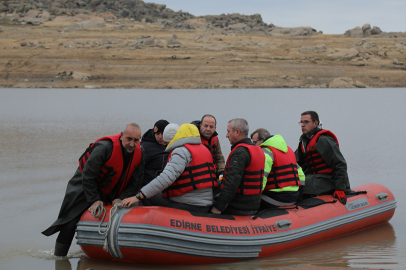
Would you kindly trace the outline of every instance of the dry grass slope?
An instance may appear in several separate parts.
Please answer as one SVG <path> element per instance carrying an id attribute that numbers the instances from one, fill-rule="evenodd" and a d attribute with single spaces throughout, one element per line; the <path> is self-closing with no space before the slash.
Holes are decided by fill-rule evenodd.
<path id="1" fill-rule="evenodd" d="M 131 26 L 121 27 L 117 24 L 109 23 L 103 28 L 92 28 L 63 31 L 70 23 L 50 21 L 40 26 L 18 25 L 1 25 L 0 42 L 1 55 L 0 60 L 0 87 L 27 87 L 82 88 L 86 85 L 100 85 L 104 88 L 267 88 L 327 88 L 332 80 L 338 77 L 348 77 L 368 87 L 406 87 L 405 69 L 406 46 L 398 45 L 403 39 L 364 38 L 377 46 L 369 47 L 356 45 L 361 39 L 319 34 L 308 37 L 295 37 L 240 34 L 236 36 L 227 36 L 216 30 L 207 31 L 213 36 L 207 41 L 200 42 L 193 39 L 203 31 L 195 30 L 176 30 L 177 41 L 182 45 L 168 49 L 165 41 L 173 36 L 174 30 L 131 21 Z M 155 45 L 159 39 L 163 44 L 159 46 L 131 45 L 136 41 L 141 40 L 147 36 L 155 37 Z M 298 52 L 302 46 L 314 46 L 323 44 L 327 47 L 324 52 Z M 344 53 L 352 47 L 359 51 L 355 56 L 343 57 Z M 80 72 L 89 75 L 84 77 L 69 75 L 69 72 Z M 20 46 L 27 41 L 26 46 Z M 398 61 L 394 65 L 395 57 Z"/>

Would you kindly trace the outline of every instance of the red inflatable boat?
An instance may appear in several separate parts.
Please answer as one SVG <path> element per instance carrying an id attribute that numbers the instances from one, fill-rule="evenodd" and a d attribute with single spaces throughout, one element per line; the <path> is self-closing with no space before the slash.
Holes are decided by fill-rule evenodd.
<path id="1" fill-rule="evenodd" d="M 148 264 L 202 264 L 237 261 L 267 256 L 336 237 L 357 231 L 389 221 L 394 214 L 396 206 L 396 201 L 392 193 L 385 187 L 379 184 L 367 184 L 354 188 L 351 194 L 347 195 L 348 199 L 346 206 L 335 200 L 330 194 L 300 201 L 297 206 L 263 211 L 249 217 L 195 213 L 162 207 L 148 207 L 140 206 L 129 208 L 119 208 L 113 215 L 106 235 L 100 234 L 106 231 L 110 217 L 108 213 L 100 226 L 101 218 L 96 219 L 86 210 L 76 228 L 78 243 L 84 251 L 90 258 Z M 105 242 L 108 248 L 108 253 L 103 248 Z M 111 207 L 107 207 L 107 213 Z"/>

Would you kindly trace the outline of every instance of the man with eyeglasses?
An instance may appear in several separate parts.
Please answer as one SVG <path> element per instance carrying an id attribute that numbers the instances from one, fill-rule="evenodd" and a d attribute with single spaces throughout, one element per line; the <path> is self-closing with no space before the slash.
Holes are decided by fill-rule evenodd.
<path id="1" fill-rule="evenodd" d="M 300 187 L 304 184 L 305 176 L 300 166 L 297 165 L 295 154 L 291 148 L 286 143 L 284 139 L 281 135 L 271 135 L 265 128 L 259 128 L 252 133 L 251 136 L 253 143 L 261 147 L 265 156 L 264 176 L 263 185 L 263 190 L 261 196 L 261 209 L 273 208 L 293 205 L 299 200 L 301 193 Z"/>
<path id="2" fill-rule="evenodd" d="M 318 114 L 314 111 L 306 111 L 301 114 L 300 124 L 303 133 L 300 139 L 298 148 L 295 152 L 297 163 L 302 167 L 306 177 L 304 190 L 304 194 L 311 195 L 333 194 L 341 203 L 345 205 L 347 200 L 345 193 L 351 190 L 347 172 L 347 164 L 339 148 L 339 144 L 335 135 L 330 130 L 322 129 Z"/>
<path id="3" fill-rule="evenodd" d="M 60 232 L 56 240 L 54 256 L 66 256 L 69 249 L 75 233 L 76 224 L 80 219 L 81 215 L 87 210 L 91 212 L 99 205 L 111 204 L 113 205 L 121 200 L 135 195 L 141 186 L 144 172 L 144 149 L 140 146 L 141 132 L 140 127 L 134 123 L 126 124 L 124 131 L 116 135 L 104 137 L 97 140 L 89 146 L 79 159 L 79 166 L 71 180 L 68 183 L 64 199 L 57 220 L 42 234 L 49 236 L 59 231 Z"/>

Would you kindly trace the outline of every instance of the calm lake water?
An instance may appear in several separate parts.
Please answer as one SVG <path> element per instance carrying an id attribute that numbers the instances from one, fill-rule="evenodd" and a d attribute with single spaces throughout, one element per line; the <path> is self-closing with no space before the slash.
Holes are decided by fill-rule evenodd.
<path id="1" fill-rule="evenodd" d="M 230 119 L 240 117 L 246 118 L 250 126 L 250 132 L 260 127 L 266 128 L 273 134 L 281 134 L 291 148 L 296 149 L 301 132 L 299 124 L 300 113 L 306 110 L 314 110 L 318 112 L 324 128 L 332 131 L 337 135 L 341 149 L 347 161 L 350 180 L 352 187 L 367 183 L 374 182 L 387 186 L 395 195 L 398 205 L 394 216 L 390 222 L 370 229 L 265 258 L 234 263 L 200 266 L 193 266 L 194 269 L 336 269 L 347 268 L 406 269 L 406 203 L 403 197 L 406 192 L 404 174 L 406 148 L 403 137 L 406 132 L 406 89 L 257 89 L 197 90 L 53 89 L 0 89 L 0 196 L 1 200 L 0 269 L 54 269 L 58 270 L 79 269 L 158 269 L 162 267 L 105 262 L 87 258 L 74 239 L 68 259 L 57 260 L 52 256 L 56 235 L 45 237 L 40 232 L 48 227 L 57 217 L 67 183 L 77 168 L 77 159 L 90 143 L 103 136 L 117 134 L 130 122 L 137 122 L 145 133 L 160 118 L 179 124 L 199 119 L 208 112 L 216 117 L 221 146 L 225 157 L 230 153 L 230 144 L 225 137 L 227 124 Z M 165 267 L 169 269 L 191 269 L 187 267 Z"/>

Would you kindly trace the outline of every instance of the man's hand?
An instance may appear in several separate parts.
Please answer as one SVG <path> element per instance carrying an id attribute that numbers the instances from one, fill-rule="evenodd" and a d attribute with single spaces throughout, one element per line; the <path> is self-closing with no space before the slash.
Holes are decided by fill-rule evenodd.
<path id="1" fill-rule="evenodd" d="M 221 214 L 221 211 L 215 207 L 212 207 L 211 212 L 214 214 Z"/>
<path id="2" fill-rule="evenodd" d="M 100 205 L 104 206 L 104 203 L 102 201 L 98 200 L 99 201 L 95 201 L 88 210 L 90 212 L 92 212 L 95 207 L 97 207 L 97 205 L 102 204 Z"/>
<path id="3" fill-rule="evenodd" d="M 121 201 L 119 198 L 115 198 L 117 199 L 113 200 L 112 204 L 113 206 L 117 203 Z"/>
<path id="4" fill-rule="evenodd" d="M 134 203 L 136 203 L 140 201 L 134 196 L 132 197 L 127 198 L 123 200 L 122 201 L 122 206 L 127 207 L 131 206 Z"/>
<path id="5" fill-rule="evenodd" d="M 347 199 L 345 194 L 344 191 L 340 190 L 336 190 L 334 193 L 333 197 L 337 198 L 343 205 L 346 205 Z"/>

